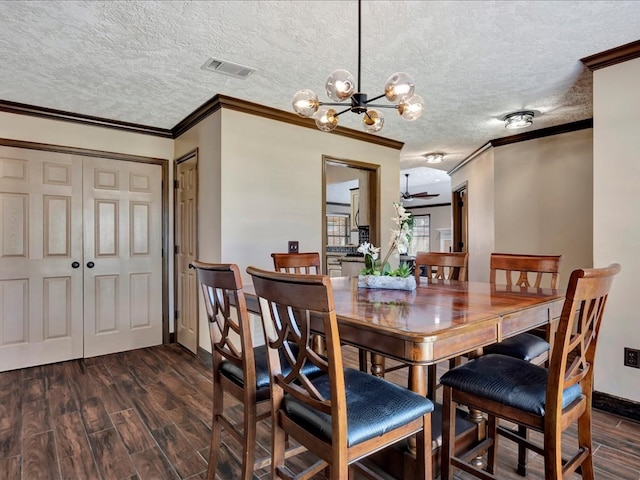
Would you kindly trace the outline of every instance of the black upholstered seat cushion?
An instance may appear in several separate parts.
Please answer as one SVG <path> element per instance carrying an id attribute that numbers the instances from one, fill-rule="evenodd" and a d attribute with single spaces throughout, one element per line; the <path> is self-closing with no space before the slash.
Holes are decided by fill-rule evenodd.
<path id="1" fill-rule="evenodd" d="M 491 354 L 474 359 L 443 374 L 440 380 L 442 384 L 473 395 L 495 401 L 537 415 L 544 416 L 548 370 L 523 360 L 503 355 Z M 566 389 L 563 393 L 562 409 L 582 395 L 580 384 L 576 384 Z"/>
<path id="2" fill-rule="evenodd" d="M 535 358 L 550 350 L 550 344 L 542 338 L 530 333 L 522 333 L 512 337 L 505 339 L 501 342 L 485 347 L 484 354 L 500 354 L 509 356 L 527 361 L 530 361 Z"/>
<path id="3" fill-rule="evenodd" d="M 381 435 L 433 411 L 434 405 L 430 400 L 416 393 L 380 378 L 354 369 L 344 369 L 347 410 L 347 443 L 349 447 Z M 332 428 L 331 416 L 318 411 L 289 395 L 285 395 L 284 406 L 287 413 L 293 420 L 302 425 L 317 436 L 326 440 L 331 440 Z M 329 398 L 329 377 L 324 373 L 311 381 L 324 398 Z"/>
<path id="4" fill-rule="evenodd" d="M 267 349 L 266 344 L 258 347 L 254 348 L 254 356 L 256 367 L 256 378 L 257 400 L 260 401 L 269 398 L 270 392 L 270 381 L 267 356 Z M 229 361 L 223 361 L 220 367 L 220 372 L 239 386 L 244 386 L 244 375 L 241 367 Z M 316 366 L 308 362 L 304 366 L 302 370 L 304 374 L 310 377 L 318 375 L 323 372 Z M 291 370 L 287 362 L 281 357 L 282 374 L 287 375 Z M 291 346 L 294 356 L 297 352 L 297 345 L 292 343 Z"/>

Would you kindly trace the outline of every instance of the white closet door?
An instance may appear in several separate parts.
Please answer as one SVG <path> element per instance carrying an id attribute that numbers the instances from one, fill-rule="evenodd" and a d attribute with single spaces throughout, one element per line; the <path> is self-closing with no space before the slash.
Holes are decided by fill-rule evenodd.
<path id="1" fill-rule="evenodd" d="M 84 356 L 88 357 L 160 344 L 162 340 L 162 276 L 161 167 L 157 165 L 92 158 L 83 158 L 84 196 L 83 200 L 84 222 Z"/>
<path id="2" fill-rule="evenodd" d="M 41 151 L 0 146 L 0 371 L 3 371 L 83 357 L 83 330 L 82 205 L 82 161 L 77 156 Z"/>

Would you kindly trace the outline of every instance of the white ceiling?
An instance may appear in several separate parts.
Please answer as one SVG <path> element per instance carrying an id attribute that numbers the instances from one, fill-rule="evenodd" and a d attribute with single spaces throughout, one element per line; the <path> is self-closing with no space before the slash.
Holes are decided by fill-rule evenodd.
<path id="1" fill-rule="evenodd" d="M 168 129 L 218 93 L 289 111 L 293 94 L 300 88 L 312 88 L 324 101 L 323 82 L 334 68 L 345 68 L 357 75 L 357 1 L 346 1 L 34 1 L 0 0 L 0 100 L 4 100 Z M 449 170 L 489 140 L 514 134 L 499 120 L 507 113 L 524 109 L 537 111 L 532 130 L 592 117 L 592 76 L 579 59 L 639 39 L 640 1 L 402 1 L 364 0 L 362 6 L 362 90 L 371 97 L 382 93 L 389 74 L 403 70 L 414 76 L 418 92 L 425 101 L 426 111 L 419 120 L 408 124 L 389 109 L 381 135 L 406 143 L 401 152 L 401 170 L 423 168 L 424 162 L 417 156 L 426 152 L 443 151 L 447 160 L 437 168 Z M 212 56 L 258 69 L 244 80 L 205 71 L 200 68 Z M 341 125 L 359 129 L 360 116 L 348 113 L 340 117 Z M 416 174 L 416 191 L 422 191 Z"/>

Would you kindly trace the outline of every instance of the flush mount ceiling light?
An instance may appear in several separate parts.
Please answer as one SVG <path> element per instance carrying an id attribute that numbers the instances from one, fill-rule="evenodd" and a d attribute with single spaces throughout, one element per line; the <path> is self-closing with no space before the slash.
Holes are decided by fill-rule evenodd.
<path id="1" fill-rule="evenodd" d="M 346 112 L 351 112 L 364 115 L 362 121 L 364 129 L 370 133 L 375 133 L 381 130 L 384 124 L 384 118 L 381 112 L 374 108 L 396 108 L 401 117 L 408 121 L 413 121 L 420 117 L 423 110 L 423 100 L 420 96 L 415 94 L 415 85 L 413 79 L 407 73 L 399 72 L 393 74 L 388 78 L 385 88 L 385 93 L 369 99 L 367 94 L 362 92 L 360 84 L 361 60 L 361 0 L 358 0 L 358 65 L 357 88 L 353 75 L 345 69 L 334 70 L 327 79 L 325 85 L 326 94 L 335 102 L 320 102 L 317 96 L 312 90 L 306 89 L 299 90 L 294 96 L 292 103 L 294 111 L 302 117 L 314 117 L 317 127 L 323 131 L 332 131 L 338 126 L 339 116 Z M 350 100 L 351 106 L 340 111 L 330 107 L 342 106 L 344 100 Z M 372 104 L 372 102 L 384 97 L 393 104 Z"/>
<path id="2" fill-rule="evenodd" d="M 510 129 L 518 129 L 527 127 L 532 125 L 532 120 L 534 116 L 534 112 L 530 111 L 520 111 L 518 112 L 511 113 L 502 118 L 505 122 L 505 128 Z"/>
<path id="3" fill-rule="evenodd" d="M 431 164 L 435 164 L 443 162 L 444 158 L 444 153 L 436 152 L 438 153 L 431 153 L 425 154 L 424 158 L 425 158 L 426 162 Z"/>

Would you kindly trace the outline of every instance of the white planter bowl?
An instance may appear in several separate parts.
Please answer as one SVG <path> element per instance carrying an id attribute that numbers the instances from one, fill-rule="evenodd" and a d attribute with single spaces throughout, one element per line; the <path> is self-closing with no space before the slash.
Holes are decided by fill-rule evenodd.
<path id="1" fill-rule="evenodd" d="M 416 290 L 416 282 L 414 276 L 404 277 L 383 276 L 369 275 L 358 275 L 358 287 L 361 288 L 384 289 L 407 290 Z"/>

